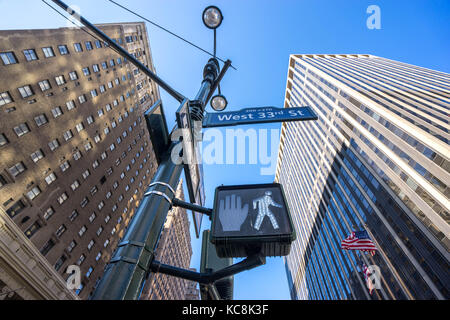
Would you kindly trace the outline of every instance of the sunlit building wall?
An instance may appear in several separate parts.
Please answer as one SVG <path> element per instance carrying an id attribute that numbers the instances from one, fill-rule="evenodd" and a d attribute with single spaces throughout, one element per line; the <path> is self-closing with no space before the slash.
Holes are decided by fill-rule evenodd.
<path id="1" fill-rule="evenodd" d="M 370 55 L 316 55 L 303 54 L 290 56 L 285 103 L 285 107 L 310 106 L 318 116 L 317 121 L 283 123 L 275 181 L 283 184 L 293 218 L 298 238 L 285 262 L 291 297 L 295 299 L 449 299 L 450 221 L 449 184 L 450 178 L 449 118 L 450 102 L 450 75 L 440 72 Z M 340 249 L 340 242 L 353 231 L 366 229 L 379 250 L 374 256 Z M 381 288 L 369 294 L 361 268 L 363 264 L 379 266 L 381 273 Z"/>
<path id="2" fill-rule="evenodd" d="M 134 66 L 101 41 L 79 28 L 61 28 L 36 30 L 0 30 L 0 206 L 37 249 L 65 280 L 70 276 L 65 271 L 70 264 L 81 268 L 81 287 L 76 292 L 81 299 L 88 298 L 122 236 L 157 167 L 155 157 L 143 114 L 160 98 L 156 84 Z M 154 70 L 145 22 L 96 25 L 149 68 Z"/>

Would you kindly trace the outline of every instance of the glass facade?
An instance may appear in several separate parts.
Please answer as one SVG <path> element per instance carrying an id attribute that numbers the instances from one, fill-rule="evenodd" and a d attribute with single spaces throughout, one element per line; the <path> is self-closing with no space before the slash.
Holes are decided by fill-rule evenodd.
<path id="1" fill-rule="evenodd" d="M 298 237 L 285 261 L 288 280 L 292 299 L 334 299 L 450 299 L 450 278 L 449 269 L 450 251 L 450 190 L 447 184 L 450 179 L 449 139 L 450 75 L 370 55 L 291 55 L 286 94 L 285 107 L 311 106 L 319 117 L 317 121 L 283 123 L 275 182 L 283 183 Z M 352 231 L 366 229 L 379 251 L 373 256 L 357 251 L 342 250 L 339 245 Z M 361 268 L 362 264 L 379 267 L 379 287 L 370 294 Z"/>

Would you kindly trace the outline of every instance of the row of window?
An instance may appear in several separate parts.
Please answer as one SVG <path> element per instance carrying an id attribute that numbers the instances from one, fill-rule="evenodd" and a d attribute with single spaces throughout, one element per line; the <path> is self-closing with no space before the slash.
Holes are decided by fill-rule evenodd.
<path id="1" fill-rule="evenodd" d="M 0 52 L 0 57 L 4 65 L 8 65 L 20 63 L 19 62 L 16 55 L 13 51 L 7 51 L 5 52 Z M 99 40 L 95 40 L 94 44 L 90 41 L 84 41 L 85 50 L 90 51 L 95 48 L 99 49 L 103 47 L 108 47 L 108 44 Z M 30 61 L 39 60 L 38 54 L 34 48 L 22 50 L 22 52 L 26 60 L 26 61 Z M 43 54 L 45 58 L 51 58 L 56 56 L 54 50 L 52 46 L 51 46 L 41 48 Z M 58 45 L 57 47 L 60 55 L 66 55 L 70 54 L 69 50 L 67 45 Z M 75 52 L 83 52 L 83 46 L 81 42 L 73 44 Z M 126 36 L 126 42 L 129 43 L 137 41 L 137 36 Z M 122 44 L 123 42 L 121 38 L 113 39 L 113 41 L 117 43 Z M 141 38 L 142 41 L 142 35 Z"/>
<path id="2" fill-rule="evenodd" d="M 9 51 L 7 52 L 0 52 L 0 56 L 2 60 L 4 65 L 16 64 L 19 63 L 18 59 L 13 51 Z M 31 48 L 30 49 L 26 49 L 22 51 L 26 60 L 26 61 L 30 61 L 39 60 L 38 54 L 35 49 Z M 47 47 L 43 47 L 42 52 L 45 58 L 50 58 L 56 56 L 52 46 Z M 67 45 L 57 45 L 60 55 L 66 55 L 70 54 Z M 73 45 L 75 52 L 82 52 L 83 48 L 82 43 L 74 43 Z M 91 41 L 85 41 L 85 47 L 87 51 L 93 50 L 94 47 Z M 94 42 L 96 48 L 103 48 L 102 42 L 98 40 Z"/>

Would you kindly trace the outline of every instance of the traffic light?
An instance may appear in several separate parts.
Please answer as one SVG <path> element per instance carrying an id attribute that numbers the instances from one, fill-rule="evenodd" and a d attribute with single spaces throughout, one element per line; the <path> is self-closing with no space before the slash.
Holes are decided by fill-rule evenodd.
<path id="1" fill-rule="evenodd" d="M 222 258 L 227 257 L 246 257 L 256 254 L 264 256 L 284 256 L 289 254 L 291 244 L 296 237 L 281 183 L 267 184 L 228 186 L 216 187 L 210 239 L 215 246 L 218 256 Z"/>

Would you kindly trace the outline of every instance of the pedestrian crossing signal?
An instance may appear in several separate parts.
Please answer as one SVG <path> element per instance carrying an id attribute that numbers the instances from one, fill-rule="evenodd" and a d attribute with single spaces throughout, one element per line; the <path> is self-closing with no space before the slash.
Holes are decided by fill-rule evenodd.
<path id="1" fill-rule="evenodd" d="M 212 218 L 212 230 L 210 238 L 211 242 L 215 244 L 218 257 L 245 257 L 255 254 L 260 254 L 264 256 L 283 256 L 289 254 L 291 244 L 295 239 L 295 233 L 283 190 L 282 185 L 277 183 L 271 184 L 244 185 L 234 186 L 221 186 L 216 188 Z"/>

